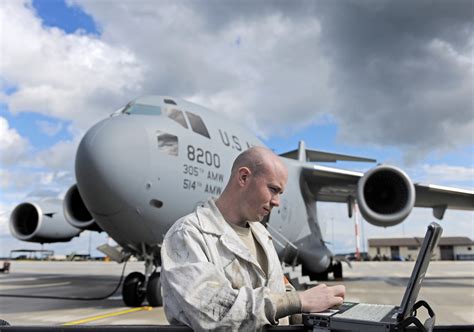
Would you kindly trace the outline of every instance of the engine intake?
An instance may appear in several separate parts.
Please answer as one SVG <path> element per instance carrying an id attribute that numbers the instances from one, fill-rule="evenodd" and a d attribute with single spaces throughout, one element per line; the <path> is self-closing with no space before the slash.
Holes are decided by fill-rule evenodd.
<path id="1" fill-rule="evenodd" d="M 10 220 L 9 224 L 11 234 L 17 239 L 25 241 L 42 243 L 63 242 L 68 241 L 79 234 L 81 230 L 74 227 L 67 223 L 61 212 L 61 202 L 56 199 L 44 199 L 46 200 L 26 202 L 20 204 L 15 207 L 10 216 Z"/>
<path id="2" fill-rule="evenodd" d="M 398 168 L 391 166 L 382 165 L 374 168 L 365 173 L 359 181 L 357 189 L 357 199 L 360 211 L 363 217 L 371 224 L 384 227 L 397 225 L 403 221 L 410 213 L 415 203 L 415 191 L 414 186 L 407 174 Z"/>
<path id="3" fill-rule="evenodd" d="M 66 219 L 68 223 L 75 227 L 83 230 L 98 231 L 102 231 L 98 224 L 97 224 L 87 208 L 80 194 L 76 183 L 74 185 L 70 187 L 65 196 L 63 204 L 64 214 Z"/>

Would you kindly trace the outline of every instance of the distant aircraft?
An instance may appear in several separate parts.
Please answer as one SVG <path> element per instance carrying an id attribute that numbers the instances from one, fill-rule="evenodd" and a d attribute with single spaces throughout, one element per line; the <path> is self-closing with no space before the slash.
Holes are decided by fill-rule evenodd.
<path id="1" fill-rule="evenodd" d="M 63 202 L 51 199 L 24 202 L 15 207 L 10 216 L 11 234 L 20 240 L 43 243 L 69 241 L 83 230 L 104 231 L 118 243 L 119 247 L 104 245 L 100 249 L 119 263 L 133 255 L 145 262 L 145 273 L 133 272 L 126 277 L 122 291 L 124 302 L 130 306 L 140 306 L 146 297 L 150 305 L 157 306 L 162 304 L 160 289 L 160 248 L 163 237 L 174 221 L 193 210 L 212 196 L 219 196 L 229 177 L 233 160 L 242 151 L 252 146 L 265 146 L 256 136 L 215 112 L 178 98 L 155 96 L 147 96 L 133 101 L 92 127 L 84 136 L 77 150 L 75 169 L 77 183 L 68 190 Z M 302 265 L 305 273 L 322 279 L 332 272 L 336 278 L 342 277 L 342 263 L 335 260 L 323 239 L 317 215 L 317 202 L 339 202 L 347 205 L 351 217 L 354 201 L 358 204 L 361 214 L 369 223 L 383 227 L 399 224 L 408 216 L 414 206 L 432 208 L 435 218 L 442 219 L 446 208 L 474 210 L 474 191 L 429 185 L 413 184 L 407 175 L 397 167 L 378 165 L 364 174 L 316 165 L 311 162 L 334 162 L 339 160 L 371 162 L 375 160 L 306 149 L 301 141 L 297 150 L 281 154 L 281 158 L 288 168 L 289 179 L 279 207 L 274 209 L 264 222 L 272 236 L 277 250 L 283 262 Z"/>

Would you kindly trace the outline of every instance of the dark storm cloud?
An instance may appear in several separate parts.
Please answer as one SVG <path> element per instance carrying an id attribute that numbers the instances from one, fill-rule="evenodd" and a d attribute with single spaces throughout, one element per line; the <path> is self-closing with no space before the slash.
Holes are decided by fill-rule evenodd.
<path id="1" fill-rule="evenodd" d="M 380 144 L 401 145 L 408 151 L 407 158 L 420 157 L 434 145 L 448 149 L 457 144 L 472 144 L 473 115 L 472 94 L 473 83 L 472 68 L 472 47 L 473 3 L 469 1 L 435 1 L 341 2 L 325 3 L 319 16 L 323 25 L 322 42 L 325 53 L 337 69 L 333 71 L 332 79 L 341 98 L 334 112 L 341 125 L 341 138 L 362 143 L 368 141 Z"/>
<path id="2" fill-rule="evenodd" d="M 214 101 L 210 106 L 217 106 L 227 113 L 253 123 L 260 134 L 268 136 L 307 126 L 326 114 L 331 114 L 340 126 L 339 139 L 359 144 L 389 145 L 402 148 L 406 153 L 407 160 L 420 158 L 434 149 L 449 150 L 455 146 L 472 144 L 473 120 L 472 92 L 473 88 L 473 1 L 363 1 L 200 1 L 120 2 L 120 6 L 110 6 L 109 2 L 81 2 L 103 27 L 103 39 L 113 44 L 120 44 L 134 51 L 147 68 L 142 89 L 144 93 L 167 93 L 182 96 L 199 96 L 201 101 Z"/>

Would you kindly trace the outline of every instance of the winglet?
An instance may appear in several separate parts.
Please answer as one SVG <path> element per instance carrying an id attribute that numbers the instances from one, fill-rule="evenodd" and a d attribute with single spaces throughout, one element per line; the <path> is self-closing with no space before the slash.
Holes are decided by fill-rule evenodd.
<path id="1" fill-rule="evenodd" d="M 299 141 L 298 149 L 294 150 L 284 153 L 280 154 L 280 156 L 292 159 L 295 159 L 302 162 L 333 162 L 342 161 L 365 162 L 376 162 L 376 160 L 374 159 L 360 157 L 347 155 L 331 153 L 317 150 L 306 149 L 304 141 Z"/>

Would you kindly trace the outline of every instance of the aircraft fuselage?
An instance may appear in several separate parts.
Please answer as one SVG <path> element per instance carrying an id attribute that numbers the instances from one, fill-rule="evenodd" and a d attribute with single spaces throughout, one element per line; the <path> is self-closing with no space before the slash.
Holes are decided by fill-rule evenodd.
<path id="1" fill-rule="evenodd" d="M 140 252 L 143 245 L 158 246 L 174 221 L 194 210 L 196 206 L 210 198 L 219 196 L 228 180 L 233 160 L 239 153 L 252 146 L 264 146 L 256 136 L 215 113 L 197 105 L 173 98 L 167 104 L 164 97 L 147 97 L 133 102 L 121 111 L 95 125 L 87 132 L 78 149 L 76 164 L 77 185 L 87 207 L 101 228 L 123 247 L 133 252 Z M 273 209 L 268 222 L 278 250 L 283 250 L 288 244 L 309 234 L 307 210 L 299 185 L 300 171 L 299 163 L 282 157 L 289 170 L 288 186 L 282 196 L 280 206 Z M 323 254 L 328 254 L 324 244 Z M 324 265 L 330 264 L 326 257 Z"/>

